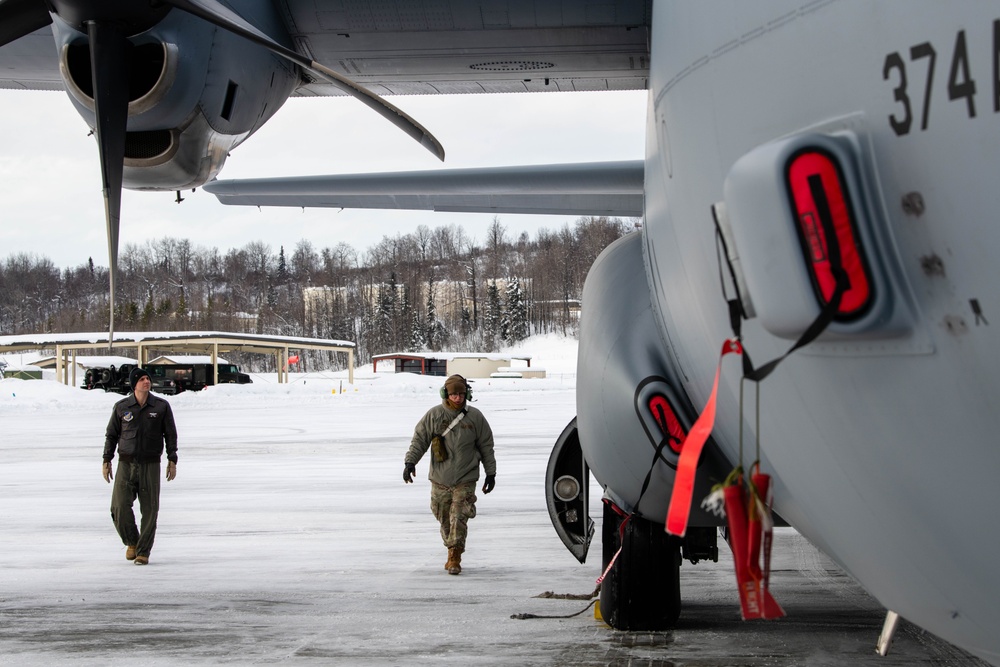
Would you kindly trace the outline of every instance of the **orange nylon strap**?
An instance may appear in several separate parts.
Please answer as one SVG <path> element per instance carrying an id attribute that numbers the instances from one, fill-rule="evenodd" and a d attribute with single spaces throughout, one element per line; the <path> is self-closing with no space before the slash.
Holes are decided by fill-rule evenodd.
<path id="1" fill-rule="evenodd" d="M 668 514 L 665 528 L 667 533 L 681 537 L 685 536 L 693 496 L 696 470 L 702 450 L 714 427 L 717 393 L 721 370 L 722 359 L 729 353 L 742 354 L 742 345 L 737 339 L 729 339 L 723 344 L 712 389 L 706 405 L 689 432 L 679 456 Z"/>

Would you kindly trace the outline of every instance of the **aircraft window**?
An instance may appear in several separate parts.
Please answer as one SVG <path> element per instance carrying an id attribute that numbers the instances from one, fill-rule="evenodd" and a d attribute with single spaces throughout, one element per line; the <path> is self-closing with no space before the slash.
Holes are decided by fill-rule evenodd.
<path id="1" fill-rule="evenodd" d="M 862 315 L 872 303 L 872 291 L 869 270 L 856 231 L 853 209 L 837 164 L 832 155 L 822 149 L 810 148 L 795 154 L 789 161 L 787 171 L 787 185 L 797 217 L 799 235 L 817 296 L 824 305 L 832 298 L 836 285 L 829 254 L 828 241 L 822 223 L 823 217 L 828 217 L 833 228 L 843 270 L 847 273 L 849 285 L 843 294 L 836 319 L 849 320 Z"/>

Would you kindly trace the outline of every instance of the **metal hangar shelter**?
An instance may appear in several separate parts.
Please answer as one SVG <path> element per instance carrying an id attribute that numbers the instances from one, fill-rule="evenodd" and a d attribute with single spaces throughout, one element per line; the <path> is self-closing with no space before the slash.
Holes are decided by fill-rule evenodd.
<path id="1" fill-rule="evenodd" d="M 210 355 L 214 366 L 220 353 L 235 351 L 271 354 L 276 357 L 279 383 L 286 383 L 288 379 L 287 363 L 290 350 L 321 350 L 347 353 L 349 382 L 353 384 L 355 344 L 348 341 L 259 334 L 241 334 L 211 331 L 142 333 L 115 332 L 113 341 L 109 341 L 108 333 L 59 333 L 0 336 L 0 353 L 45 349 L 56 349 L 56 376 L 62 383 L 76 385 L 76 355 L 78 350 L 116 350 L 135 349 L 137 362 L 141 366 L 148 364 L 150 350 L 175 350 Z"/>

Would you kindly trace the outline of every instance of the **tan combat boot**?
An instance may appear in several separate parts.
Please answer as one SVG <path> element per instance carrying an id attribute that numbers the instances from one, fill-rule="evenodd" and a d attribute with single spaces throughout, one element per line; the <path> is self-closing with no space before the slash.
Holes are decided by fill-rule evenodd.
<path id="1" fill-rule="evenodd" d="M 449 550 L 448 560 L 445 566 L 449 574 L 458 575 L 461 571 L 461 554 L 463 553 L 463 549 L 459 547 L 451 547 Z"/>

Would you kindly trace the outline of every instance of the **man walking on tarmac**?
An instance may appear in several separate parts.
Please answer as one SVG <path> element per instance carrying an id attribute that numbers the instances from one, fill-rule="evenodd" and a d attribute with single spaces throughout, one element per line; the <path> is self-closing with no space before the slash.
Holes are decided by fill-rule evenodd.
<path id="1" fill-rule="evenodd" d="M 111 514 L 116 529 L 126 547 L 126 558 L 138 565 L 147 565 L 155 535 L 159 504 L 160 480 L 160 460 L 165 446 L 168 460 L 166 475 L 167 482 L 176 477 L 177 449 L 177 433 L 170 405 L 167 401 L 150 393 L 151 382 L 148 372 L 138 366 L 130 372 L 129 382 L 134 392 L 116 403 L 107 427 L 103 458 L 102 473 L 106 482 L 112 482 L 111 462 L 117 448 L 119 459 L 112 495 Z M 136 526 L 133 505 L 138 496 L 141 514 L 141 532 Z"/>
<path id="2" fill-rule="evenodd" d="M 427 450 L 432 449 L 428 476 L 431 482 L 431 509 L 440 526 L 441 536 L 449 554 L 444 568 L 453 576 L 461 573 L 461 556 L 465 549 L 468 520 L 476 516 L 476 488 L 481 462 L 486 474 L 482 491 L 487 494 L 494 489 L 496 474 L 493 435 L 490 425 L 479 409 L 466 405 L 472 394 L 465 377 L 453 375 L 446 380 L 440 391 L 442 402 L 428 411 L 416 425 L 410 447 L 406 454 L 403 478 L 405 483 L 412 483 L 416 465 Z"/>

